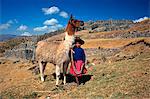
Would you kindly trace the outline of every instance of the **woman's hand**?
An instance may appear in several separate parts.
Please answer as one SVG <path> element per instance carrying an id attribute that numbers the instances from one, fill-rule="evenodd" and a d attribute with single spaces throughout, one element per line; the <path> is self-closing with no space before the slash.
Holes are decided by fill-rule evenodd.
<path id="1" fill-rule="evenodd" d="M 71 52 L 71 53 L 75 53 L 72 48 L 71 50 L 70 48 Z"/>

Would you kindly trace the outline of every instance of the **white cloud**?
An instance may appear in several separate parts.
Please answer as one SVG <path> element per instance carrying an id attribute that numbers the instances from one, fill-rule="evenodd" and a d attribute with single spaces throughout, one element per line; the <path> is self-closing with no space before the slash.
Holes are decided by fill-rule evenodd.
<path id="1" fill-rule="evenodd" d="M 57 25 L 58 28 L 62 28 L 64 26 L 60 24 Z"/>
<path id="2" fill-rule="evenodd" d="M 44 26 L 42 27 L 37 27 L 32 30 L 39 32 L 40 31 L 47 31 L 48 30 L 48 26 Z"/>
<path id="3" fill-rule="evenodd" d="M 68 18 L 68 13 L 64 11 L 61 11 L 59 15 L 65 18 Z"/>
<path id="4" fill-rule="evenodd" d="M 43 11 L 45 15 L 51 14 L 55 14 L 59 12 L 60 11 L 58 7 L 53 6 L 49 8 L 42 8 L 42 12 Z"/>
<path id="5" fill-rule="evenodd" d="M 25 32 L 20 35 L 22 36 L 32 36 L 32 34 L 28 32 Z"/>
<path id="6" fill-rule="evenodd" d="M 48 27 L 49 26 L 37 27 L 32 30 L 39 32 L 41 31 L 44 32 L 52 32 L 57 30 L 63 27 L 61 24 L 55 24 L 57 25 L 53 25 Z"/>
<path id="7" fill-rule="evenodd" d="M 4 30 L 9 28 L 13 23 L 12 19 L 11 21 L 10 19 L 7 23 L 1 24 L 0 25 L 0 30 Z"/>
<path id="8" fill-rule="evenodd" d="M 61 24 L 57 24 L 57 25 L 50 26 L 48 30 L 48 32 L 52 32 L 57 30 L 63 27 Z"/>
<path id="9" fill-rule="evenodd" d="M 18 29 L 17 27 L 17 30 L 22 31 L 26 30 L 28 27 L 25 25 L 21 25 L 21 27 L 20 25 Z"/>
<path id="10" fill-rule="evenodd" d="M 13 22 L 14 21 L 10 20 L 6 23 L 11 24 L 13 24 Z"/>
<path id="11" fill-rule="evenodd" d="M 139 19 L 132 21 L 135 23 L 143 21 L 149 18 L 147 17 L 142 17 L 144 18 L 139 18 Z"/>
<path id="12" fill-rule="evenodd" d="M 58 22 L 58 20 L 54 18 L 53 18 L 49 20 L 47 20 L 42 24 L 47 25 L 56 25 Z"/>
<path id="13" fill-rule="evenodd" d="M 10 26 L 11 25 L 7 23 L 5 24 L 1 24 L 0 26 L 0 30 L 8 29 Z"/>
<path id="14" fill-rule="evenodd" d="M 59 24 L 58 20 L 54 18 L 53 18 L 49 20 L 47 20 L 43 22 L 44 26 L 40 27 L 36 27 L 32 30 L 39 32 L 41 31 L 42 32 L 47 32 L 47 33 L 55 31 L 61 28 L 63 28 L 63 25 Z"/>

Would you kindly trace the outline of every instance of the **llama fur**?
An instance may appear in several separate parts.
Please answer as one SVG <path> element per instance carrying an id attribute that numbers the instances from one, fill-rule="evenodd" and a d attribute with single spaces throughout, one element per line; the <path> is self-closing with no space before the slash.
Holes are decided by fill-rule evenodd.
<path id="1" fill-rule="evenodd" d="M 66 71 L 64 70 L 66 70 L 70 61 L 69 54 L 70 49 L 72 46 L 74 42 L 74 35 L 68 35 L 67 31 L 66 33 L 65 31 L 65 40 L 60 43 L 53 42 L 49 42 L 46 40 L 45 40 L 38 42 L 36 50 L 36 59 L 38 62 L 40 66 L 41 78 L 42 81 L 44 81 L 44 73 L 43 68 L 44 68 L 42 63 L 44 62 L 45 63 L 49 62 L 50 63 L 54 64 L 56 67 L 56 85 L 58 85 L 58 79 L 59 81 L 60 72 L 63 65 L 63 72 L 65 75 Z M 66 82 L 66 77 L 64 77 L 64 85 Z"/>

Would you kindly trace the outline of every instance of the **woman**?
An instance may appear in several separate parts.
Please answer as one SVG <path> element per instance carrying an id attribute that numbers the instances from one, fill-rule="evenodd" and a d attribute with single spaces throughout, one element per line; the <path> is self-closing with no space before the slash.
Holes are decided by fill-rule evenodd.
<path id="1" fill-rule="evenodd" d="M 84 50 L 85 49 L 81 48 L 81 45 L 85 44 L 84 43 L 83 39 L 82 41 L 78 36 L 75 40 L 75 45 L 71 54 L 72 54 L 72 59 L 73 57 L 71 64 L 70 70 L 70 74 L 74 75 L 78 86 L 79 84 L 79 80 L 77 79 L 82 77 L 82 74 L 84 74 L 88 71 L 87 70 L 85 67 L 85 59 L 86 59 Z"/>

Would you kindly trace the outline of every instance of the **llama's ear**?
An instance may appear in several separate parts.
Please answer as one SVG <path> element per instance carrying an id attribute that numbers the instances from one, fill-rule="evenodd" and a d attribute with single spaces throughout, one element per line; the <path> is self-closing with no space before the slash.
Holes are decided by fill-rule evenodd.
<path id="1" fill-rule="evenodd" d="M 74 19 L 73 18 L 73 15 L 71 13 L 70 20 Z"/>

